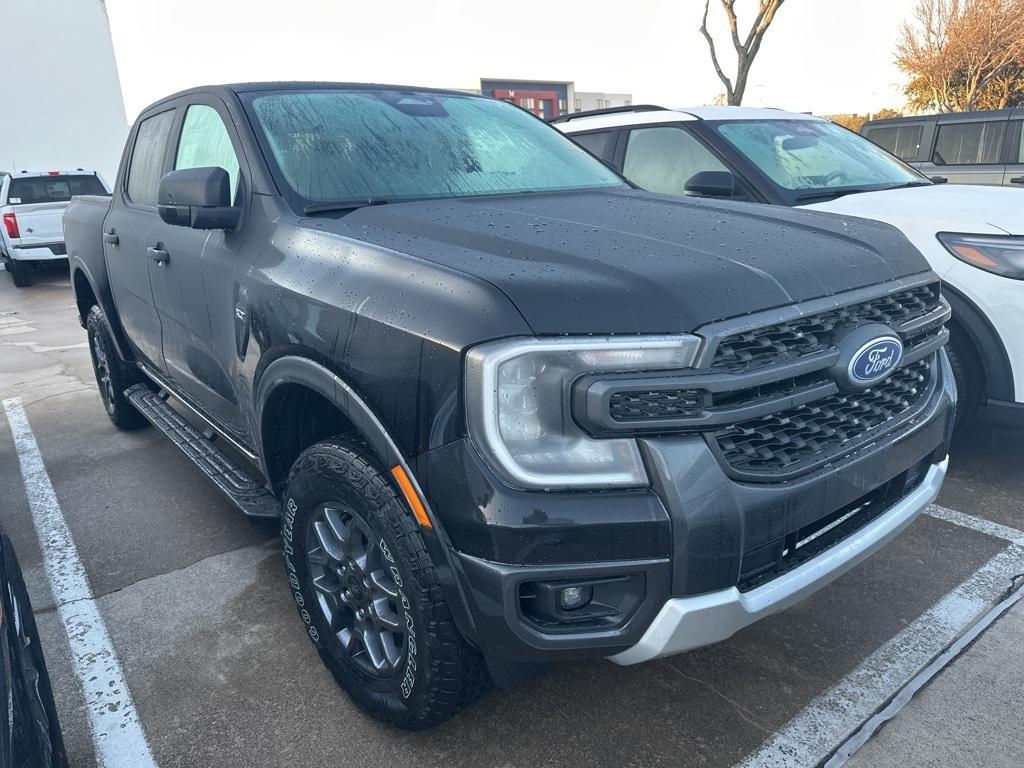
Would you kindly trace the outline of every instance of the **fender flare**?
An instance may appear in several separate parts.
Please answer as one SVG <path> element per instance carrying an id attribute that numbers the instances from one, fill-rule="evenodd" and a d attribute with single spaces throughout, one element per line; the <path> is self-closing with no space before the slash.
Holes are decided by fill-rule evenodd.
<path id="1" fill-rule="evenodd" d="M 70 270 L 72 289 L 77 307 L 82 298 L 78 294 L 75 276 L 80 271 L 102 311 L 113 340 L 121 359 L 129 362 L 133 361 L 135 356 L 121 325 L 119 316 L 109 288 L 109 284 L 104 274 L 104 282 L 102 289 L 89 270 L 88 265 L 80 258 L 73 256 L 70 260 Z M 80 313 L 80 324 L 85 328 L 85 317 Z"/>
<path id="2" fill-rule="evenodd" d="M 431 529 L 424 538 L 457 626 L 467 639 L 474 642 L 477 635 L 475 623 L 464 589 L 465 578 L 452 545 L 423 492 L 411 467 L 386 429 L 369 406 L 354 390 L 332 371 L 320 364 L 305 357 L 286 355 L 271 362 L 262 373 L 257 386 L 255 400 L 260 455 L 264 455 L 263 414 L 270 397 L 279 386 L 293 384 L 304 386 L 318 393 L 340 410 L 353 424 L 388 470 L 398 464 L 404 470 L 431 523 Z"/>
<path id="3" fill-rule="evenodd" d="M 1011 366 L 1006 350 L 998 334 L 984 314 L 967 298 L 957 290 L 944 281 L 941 292 L 950 304 L 952 311 L 952 322 L 957 324 L 971 340 L 981 361 L 986 380 L 985 398 L 1014 402 L 1014 386 Z"/>

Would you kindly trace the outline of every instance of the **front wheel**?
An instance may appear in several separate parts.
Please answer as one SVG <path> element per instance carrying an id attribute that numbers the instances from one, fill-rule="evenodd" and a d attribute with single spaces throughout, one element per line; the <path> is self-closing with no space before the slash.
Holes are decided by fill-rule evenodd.
<path id="1" fill-rule="evenodd" d="M 969 345 L 967 337 L 961 332 L 953 330 L 946 348 L 958 394 L 955 418 L 955 428 L 958 433 L 971 421 L 982 399 L 984 388 L 984 377 L 982 364 L 975 350 Z"/>
<path id="2" fill-rule="evenodd" d="M 120 357 L 101 309 L 97 306 L 93 306 L 88 314 L 86 323 L 89 345 L 95 376 L 104 408 L 113 424 L 120 429 L 127 431 L 141 428 L 148 423 L 144 416 L 136 410 L 124 395 L 126 389 L 141 381 L 141 377 L 133 372 Z"/>
<path id="3" fill-rule="evenodd" d="M 382 721 L 409 730 L 424 730 L 445 721 L 480 694 L 488 682 L 482 658 L 458 633 L 418 526 L 389 481 L 360 446 L 333 439 L 316 444 L 301 455 L 292 468 L 284 498 L 282 533 L 287 576 L 305 628 L 325 665 L 357 704 Z"/>

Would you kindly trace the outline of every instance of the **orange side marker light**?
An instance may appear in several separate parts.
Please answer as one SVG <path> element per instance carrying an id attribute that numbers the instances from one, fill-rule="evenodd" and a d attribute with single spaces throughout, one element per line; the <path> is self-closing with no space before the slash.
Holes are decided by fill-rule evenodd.
<path id="1" fill-rule="evenodd" d="M 415 517 L 421 526 L 425 528 L 432 528 L 431 522 L 421 501 L 407 474 L 401 465 L 396 465 L 391 468 L 391 472 L 398 484 L 407 502 L 411 508 Z"/>

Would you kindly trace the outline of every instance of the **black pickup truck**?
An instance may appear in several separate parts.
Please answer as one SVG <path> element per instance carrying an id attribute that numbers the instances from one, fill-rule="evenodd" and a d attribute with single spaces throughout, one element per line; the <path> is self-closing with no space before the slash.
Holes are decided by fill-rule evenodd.
<path id="1" fill-rule="evenodd" d="M 944 471 L 955 391 L 943 349 L 949 310 L 925 261 L 894 228 L 864 220 L 722 202 L 681 200 L 637 190 L 554 129 L 510 104 L 462 93 L 384 86 L 281 82 L 197 88 L 147 107 L 132 129 L 111 198 L 75 198 L 64 217 L 74 290 L 106 411 L 117 427 L 159 426 L 247 515 L 280 519 L 287 578 L 309 636 L 337 680 L 360 705 L 388 722 L 410 729 L 434 726 L 474 699 L 488 683 L 511 684 L 558 660 L 600 655 L 627 665 L 711 643 L 804 597 L 854 565 L 904 528 L 937 493 Z"/>

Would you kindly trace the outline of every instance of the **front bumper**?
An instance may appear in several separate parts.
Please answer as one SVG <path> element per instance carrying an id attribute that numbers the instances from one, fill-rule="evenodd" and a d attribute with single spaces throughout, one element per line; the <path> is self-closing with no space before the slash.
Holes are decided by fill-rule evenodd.
<path id="1" fill-rule="evenodd" d="M 626 665 L 723 640 L 748 624 L 791 605 L 853 567 L 901 531 L 935 497 L 944 475 L 955 394 L 948 360 L 938 354 L 939 380 L 926 406 L 905 425 L 829 465 L 784 482 L 754 483 L 732 478 L 701 435 L 667 435 L 640 439 L 652 486 L 634 491 L 574 493 L 514 491 L 496 479 L 467 440 L 453 442 L 419 457 L 416 472 L 454 553 L 447 596 L 460 606 L 459 630 L 494 663 L 533 665 L 575 658 L 604 656 Z M 618 578 L 621 609 L 611 622 L 573 625 L 530 614 L 529 598 L 535 591 Z"/>
<path id="2" fill-rule="evenodd" d="M 857 565 L 908 526 L 939 492 L 948 463 L 947 459 L 930 467 L 921 484 L 881 516 L 817 557 L 760 587 L 744 593 L 734 587 L 696 596 L 674 598 L 667 601 L 640 640 L 632 647 L 608 658 L 621 665 L 630 665 L 681 652 L 724 640 L 746 626 L 795 604 Z"/>

